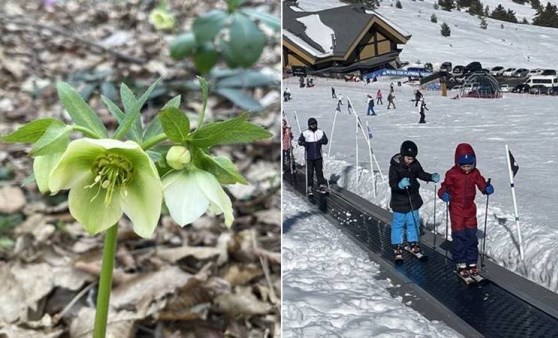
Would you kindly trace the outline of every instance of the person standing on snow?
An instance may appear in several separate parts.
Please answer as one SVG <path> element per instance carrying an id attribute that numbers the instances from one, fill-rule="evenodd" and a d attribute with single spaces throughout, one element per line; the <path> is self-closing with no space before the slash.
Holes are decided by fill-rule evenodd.
<path id="1" fill-rule="evenodd" d="M 382 100 L 383 96 L 381 91 L 379 88 L 376 94 L 376 104 L 380 104 L 383 105 L 383 101 Z"/>
<path id="2" fill-rule="evenodd" d="M 476 156 L 473 148 L 470 144 L 462 143 L 456 146 L 454 158 L 455 165 L 445 173 L 445 177 L 437 194 L 444 202 L 449 203 L 449 213 L 451 222 L 452 238 L 452 247 L 451 252 L 453 260 L 457 263 L 457 272 L 463 277 L 473 276 L 479 273 L 477 268 L 478 254 L 477 223 L 477 210 L 475 202 L 476 188 L 486 195 L 494 194 L 494 187 L 489 183 L 485 179 L 476 167 Z"/>
<path id="3" fill-rule="evenodd" d="M 376 115 L 376 114 L 374 110 L 374 101 L 373 97 L 369 94 L 367 94 L 367 104 L 368 106 L 367 115 Z"/>
<path id="4" fill-rule="evenodd" d="M 319 190 L 324 193 L 327 188 L 327 183 L 324 177 L 323 170 L 322 145 L 326 145 L 328 142 L 325 132 L 317 127 L 318 124 L 316 118 L 308 118 L 308 128 L 302 132 L 298 140 L 298 144 L 305 147 L 307 167 L 307 195 L 313 195 L 313 175 L 315 170 L 319 186 Z"/>
<path id="5" fill-rule="evenodd" d="M 417 89 L 415 93 L 415 107 L 417 107 L 421 98 L 423 98 L 423 94 Z"/>
<path id="6" fill-rule="evenodd" d="M 331 92 L 332 98 L 337 98 L 335 91 L 335 88 L 333 87 L 331 87 Z"/>
<path id="7" fill-rule="evenodd" d="M 406 233 L 406 239 L 411 251 L 415 253 L 422 252 L 419 243 L 419 208 L 424 204 L 419 192 L 420 185 L 418 179 L 428 182 L 438 182 L 440 178 L 439 174 L 435 173 L 431 174 L 424 171 L 421 165 L 417 159 L 418 149 L 416 144 L 410 140 L 406 140 L 401 145 L 400 152 L 391 157 L 389 171 L 389 183 L 391 190 L 391 195 L 390 206 L 393 212 L 391 228 L 391 241 L 396 259 L 402 258 L 404 238 Z"/>
<path id="8" fill-rule="evenodd" d="M 294 167 L 292 161 L 293 157 L 292 156 L 292 142 L 293 136 L 291 127 L 288 124 L 287 120 L 283 117 L 282 124 L 282 145 L 283 167 L 284 171 L 291 171 Z"/>
<path id="9" fill-rule="evenodd" d="M 393 109 L 396 109 L 394 102 L 395 96 L 392 90 L 388 95 L 387 100 L 388 98 L 388 104 L 387 109 L 390 109 L 391 106 L 393 106 Z"/>
<path id="10" fill-rule="evenodd" d="M 429 110 L 426 105 L 426 103 L 424 99 L 424 97 L 421 97 L 419 101 L 419 105 L 418 108 L 420 116 L 419 124 L 426 123 L 425 118 L 425 110 Z"/>

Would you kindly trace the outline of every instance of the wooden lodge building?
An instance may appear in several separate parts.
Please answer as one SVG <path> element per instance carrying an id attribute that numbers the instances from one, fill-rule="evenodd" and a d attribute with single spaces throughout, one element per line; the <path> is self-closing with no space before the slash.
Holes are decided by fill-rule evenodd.
<path id="1" fill-rule="evenodd" d="M 312 12 L 306 12 L 296 6 L 283 1 L 283 68 L 290 69 L 303 67 L 310 73 L 314 74 L 337 73 L 357 73 L 361 75 L 382 68 L 398 68 L 400 50 L 397 45 L 405 44 L 412 36 L 396 26 L 383 17 L 372 11 L 366 10 L 360 5 L 350 5 Z"/>

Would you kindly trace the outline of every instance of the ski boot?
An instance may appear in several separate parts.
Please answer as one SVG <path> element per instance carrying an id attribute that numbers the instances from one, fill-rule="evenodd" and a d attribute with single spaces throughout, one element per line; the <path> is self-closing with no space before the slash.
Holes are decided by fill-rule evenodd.
<path id="1" fill-rule="evenodd" d="M 413 254 L 423 253 L 418 243 L 417 242 L 413 242 L 409 244 L 410 250 Z"/>
<path id="2" fill-rule="evenodd" d="M 398 245 L 394 246 L 394 257 L 396 261 L 404 259 L 403 258 L 403 247 L 401 245 Z"/>
<path id="3" fill-rule="evenodd" d="M 320 184 L 319 188 L 318 189 L 320 193 L 325 194 L 328 192 L 327 187 L 325 184 Z"/>
<path id="4" fill-rule="evenodd" d="M 469 271 L 467 267 L 466 263 L 461 263 L 457 264 L 457 273 L 463 278 L 469 278 Z"/>
<path id="5" fill-rule="evenodd" d="M 307 196 L 313 196 L 313 191 L 312 187 L 308 186 L 310 187 L 307 187 L 307 192 L 306 190 Z"/>
<path id="6" fill-rule="evenodd" d="M 469 277 L 470 276 L 475 277 L 479 275 L 479 271 L 476 264 L 469 264 L 467 268 Z"/>

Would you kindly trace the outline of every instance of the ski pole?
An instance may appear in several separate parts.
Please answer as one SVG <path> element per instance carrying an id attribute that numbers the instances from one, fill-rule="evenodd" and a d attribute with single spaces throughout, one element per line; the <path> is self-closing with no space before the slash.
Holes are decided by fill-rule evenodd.
<path id="1" fill-rule="evenodd" d="M 486 203 L 485 214 L 485 218 L 484 227 L 482 248 L 481 259 L 481 269 L 484 268 L 485 248 L 486 240 L 487 232 L 486 234 L 487 224 L 488 209 L 489 201 L 489 196 L 487 193 Z M 491 181 L 490 177 L 487 182 L 487 185 L 489 185 Z"/>
<path id="2" fill-rule="evenodd" d="M 436 241 L 437 233 L 436 214 L 436 201 L 437 197 L 436 193 L 437 187 L 435 182 L 434 187 L 434 214 L 433 218 L 434 226 L 434 235 L 433 246 L 434 252 L 436 249 Z"/>
<path id="3" fill-rule="evenodd" d="M 413 204 L 412 203 L 411 196 L 408 187 L 405 187 L 406 190 L 410 205 L 414 223 L 415 230 L 417 235 L 417 242 L 421 243 L 420 242 L 420 237 L 419 226 L 418 222 L 415 217 Z"/>
<path id="4" fill-rule="evenodd" d="M 448 213 L 449 206 L 449 202 L 445 202 L 446 206 L 445 217 L 446 221 L 445 238 L 445 246 L 446 244 L 445 254 L 446 260 L 448 257 L 448 248 L 447 250 L 448 243 L 447 245 L 448 240 L 448 236 L 449 218 Z"/>

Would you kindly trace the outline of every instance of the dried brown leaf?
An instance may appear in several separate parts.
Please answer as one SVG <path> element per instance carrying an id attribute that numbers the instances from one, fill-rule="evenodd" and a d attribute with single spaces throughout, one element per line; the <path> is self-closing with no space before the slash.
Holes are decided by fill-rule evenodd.
<path id="1" fill-rule="evenodd" d="M 224 294 L 216 298 L 215 301 L 218 309 L 231 317 L 235 317 L 241 315 L 246 315 L 246 316 L 267 314 L 273 307 L 269 304 L 260 300 L 252 293 L 252 289 L 249 287 L 237 287 L 233 293 L 228 294 Z"/>

